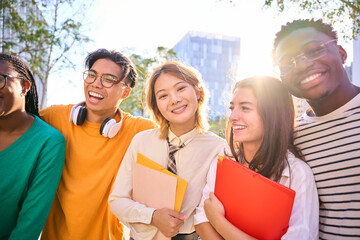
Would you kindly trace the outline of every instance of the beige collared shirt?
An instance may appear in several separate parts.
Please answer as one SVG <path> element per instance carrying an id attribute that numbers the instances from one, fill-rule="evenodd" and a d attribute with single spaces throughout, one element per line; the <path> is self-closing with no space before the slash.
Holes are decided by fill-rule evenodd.
<path id="1" fill-rule="evenodd" d="M 118 218 L 124 224 L 129 227 L 135 239 L 152 239 L 158 229 L 151 225 L 152 215 L 155 210 L 131 199 L 132 185 L 132 164 L 136 161 L 137 153 L 140 153 L 166 168 L 168 159 L 168 144 L 166 139 L 159 139 L 159 128 L 139 133 L 134 137 L 125 155 L 115 181 L 113 191 L 109 198 L 109 202 L 111 210 Z M 185 214 L 189 217 L 180 229 L 180 233 L 190 233 L 194 231 L 194 219 L 195 209 L 201 200 L 202 192 L 206 182 L 206 178 L 211 162 L 217 159 L 218 154 L 223 151 L 226 146 L 225 140 L 210 132 L 200 134 L 193 130 L 179 137 L 169 131 L 169 140 L 171 144 L 178 146 L 185 142 L 186 146 L 175 153 L 176 164 L 177 168 L 177 175 L 189 182 L 180 212 Z"/>

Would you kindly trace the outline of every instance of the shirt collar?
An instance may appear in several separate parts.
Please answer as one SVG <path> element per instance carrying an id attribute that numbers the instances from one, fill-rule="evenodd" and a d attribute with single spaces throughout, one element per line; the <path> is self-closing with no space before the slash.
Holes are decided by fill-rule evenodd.
<path id="1" fill-rule="evenodd" d="M 196 128 L 195 128 L 187 133 L 184 134 L 179 137 L 178 137 L 169 129 L 169 133 L 168 135 L 169 141 L 172 145 L 179 146 L 183 144 L 183 143 L 187 144 L 188 142 L 189 141 L 194 138 L 197 134 Z"/>
<path id="2" fill-rule="evenodd" d="M 289 166 L 291 159 L 292 158 L 294 158 L 293 152 L 292 154 L 290 151 L 287 151 L 288 162 L 285 162 L 285 167 L 281 175 L 283 177 L 288 177 L 289 179 L 290 175 L 290 170 Z M 288 163 L 289 161 L 289 164 Z"/>
<path id="3" fill-rule="evenodd" d="M 281 177 L 290 177 L 290 171 L 289 166 L 286 162 L 285 165 L 285 167 L 281 175 L 283 176 Z"/>

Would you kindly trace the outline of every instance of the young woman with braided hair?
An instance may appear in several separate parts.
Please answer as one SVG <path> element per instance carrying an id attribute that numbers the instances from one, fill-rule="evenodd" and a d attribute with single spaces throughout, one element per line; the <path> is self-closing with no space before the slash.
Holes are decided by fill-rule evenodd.
<path id="1" fill-rule="evenodd" d="M 0 239 L 38 239 L 51 207 L 63 167 L 65 151 L 65 140 L 61 133 L 40 119 L 38 111 L 38 99 L 36 87 L 33 75 L 28 65 L 18 57 L 0 53 L 0 175 L 2 180 L 0 184 Z"/>

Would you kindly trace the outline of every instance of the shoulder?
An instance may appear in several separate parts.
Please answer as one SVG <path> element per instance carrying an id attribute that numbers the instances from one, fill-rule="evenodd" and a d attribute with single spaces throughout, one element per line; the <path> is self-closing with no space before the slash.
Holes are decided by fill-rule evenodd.
<path id="1" fill-rule="evenodd" d="M 59 113 L 60 114 L 66 112 L 70 112 L 72 107 L 75 104 L 72 104 L 68 105 L 53 105 L 49 107 L 42 109 L 39 112 L 41 117 L 42 116 L 50 114 L 55 114 Z"/>
<path id="2" fill-rule="evenodd" d="M 221 138 L 221 137 L 210 131 L 205 132 L 200 134 L 198 134 L 200 139 L 201 138 L 204 138 L 216 141 L 222 142 L 226 142 L 225 139 Z"/>
<path id="3" fill-rule="evenodd" d="M 46 139 L 56 142 L 65 142 L 65 139 L 60 131 L 59 131 L 42 120 L 36 116 L 35 117 L 35 122 L 34 120 L 35 128 L 35 129 L 37 137 L 40 137 L 45 140 Z"/>
<path id="4" fill-rule="evenodd" d="M 53 127 L 48 124 L 39 118 L 40 117 L 35 116 L 35 121 L 38 126 L 38 130 L 37 131 L 41 132 L 39 133 L 44 133 L 44 134 L 56 139 L 60 140 L 64 140 L 65 141 L 64 137 L 60 131 Z"/>
<path id="5" fill-rule="evenodd" d="M 141 116 L 136 116 L 138 117 L 133 116 L 129 113 L 125 112 L 123 112 L 123 121 L 124 126 L 130 126 L 134 128 L 138 128 L 140 131 L 157 127 L 157 124 L 153 121 L 149 119 L 145 118 Z"/>
<path id="6" fill-rule="evenodd" d="M 208 131 L 197 135 L 197 139 L 201 141 L 205 141 L 209 144 L 213 143 L 214 144 L 218 144 L 222 146 L 225 145 L 227 145 L 226 140 L 213 133 L 213 132 Z"/>
<path id="7" fill-rule="evenodd" d="M 140 132 L 134 135 L 133 142 L 140 141 L 150 141 L 154 139 L 159 139 L 160 137 L 160 132 L 158 128 L 154 128 L 156 129 L 148 129 Z"/>
<path id="8" fill-rule="evenodd" d="M 292 174 L 299 176 L 303 176 L 305 178 L 309 177 L 313 178 L 313 174 L 311 169 L 307 163 L 300 159 L 296 157 L 295 156 L 294 154 L 288 151 L 288 160 Z"/>
<path id="9" fill-rule="evenodd" d="M 75 105 L 73 104 L 69 105 L 53 105 L 44 109 L 39 110 L 40 118 L 43 120 L 48 123 L 52 125 L 54 121 L 58 121 L 60 117 L 61 118 L 69 118 L 69 117 L 72 107 Z"/>

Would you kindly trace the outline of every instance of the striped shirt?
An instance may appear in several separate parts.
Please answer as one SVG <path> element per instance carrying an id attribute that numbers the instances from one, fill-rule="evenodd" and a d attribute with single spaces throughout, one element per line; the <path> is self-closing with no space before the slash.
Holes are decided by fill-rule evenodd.
<path id="1" fill-rule="evenodd" d="M 324 116 L 316 117 L 309 117 L 306 113 L 298 119 L 298 125 L 295 132 L 295 144 L 302 152 L 307 162 L 313 171 L 320 199 L 320 239 L 360 239 L 360 94 L 359 94 L 346 104 L 338 109 Z"/>

